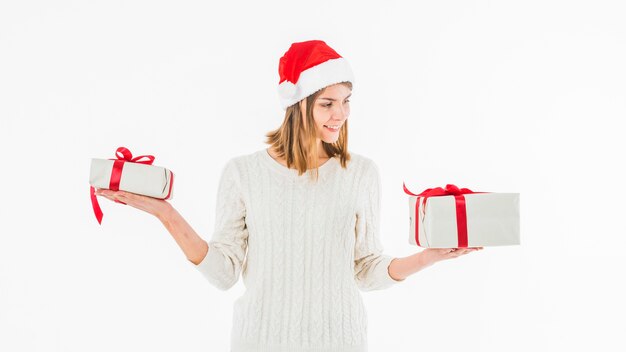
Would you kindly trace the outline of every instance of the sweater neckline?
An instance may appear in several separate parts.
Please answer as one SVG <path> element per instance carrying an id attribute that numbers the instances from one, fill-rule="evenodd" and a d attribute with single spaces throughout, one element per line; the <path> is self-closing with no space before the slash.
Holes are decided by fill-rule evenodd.
<path id="1" fill-rule="evenodd" d="M 285 175 L 293 177 L 302 177 L 307 176 L 312 173 L 314 169 L 308 169 L 307 172 L 299 176 L 298 175 L 298 170 L 296 169 L 289 168 L 281 164 L 272 157 L 269 153 L 269 148 L 265 148 L 260 150 L 261 158 L 269 167 L 278 172 Z M 318 171 L 321 176 L 325 174 L 334 165 L 339 161 L 336 157 L 331 157 L 318 167 Z"/>

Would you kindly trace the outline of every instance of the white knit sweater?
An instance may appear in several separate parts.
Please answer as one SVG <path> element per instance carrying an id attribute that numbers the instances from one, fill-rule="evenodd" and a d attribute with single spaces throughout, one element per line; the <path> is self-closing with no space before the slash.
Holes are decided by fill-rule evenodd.
<path id="1" fill-rule="evenodd" d="M 346 169 L 342 168 L 339 159 L 331 158 L 320 166 L 317 184 L 310 176 L 311 170 L 299 177 L 297 170 L 288 168 L 272 158 L 266 148 L 249 154 L 232 157 L 222 169 L 217 196 L 215 227 L 206 257 L 196 267 L 208 281 L 219 289 L 225 290 L 237 283 L 240 273 L 247 291 L 235 301 L 231 337 L 231 352 L 340 352 L 367 351 L 367 314 L 359 291 L 383 289 L 399 282 L 389 276 L 388 266 L 393 257 L 384 254 L 379 237 L 379 223 L 381 188 L 378 166 L 370 159 L 352 152 Z"/>

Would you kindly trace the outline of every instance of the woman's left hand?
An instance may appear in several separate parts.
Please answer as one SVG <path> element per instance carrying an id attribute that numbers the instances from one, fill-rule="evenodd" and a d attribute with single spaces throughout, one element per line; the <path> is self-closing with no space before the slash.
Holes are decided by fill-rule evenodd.
<path id="1" fill-rule="evenodd" d="M 469 247 L 465 248 L 425 248 L 422 252 L 425 257 L 427 262 L 432 264 L 439 261 L 449 259 L 456 258 L 465 254 L 483 249 L 483 247 Z"/>

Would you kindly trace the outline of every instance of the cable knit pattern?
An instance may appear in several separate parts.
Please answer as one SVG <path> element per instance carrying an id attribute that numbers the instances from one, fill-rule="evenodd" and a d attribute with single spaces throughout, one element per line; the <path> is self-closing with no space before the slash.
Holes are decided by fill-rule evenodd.
<path id="1" fill-rule="evenodd" d="M 247 291 L 235 301 L 231 334 L 231 352 L 367 352 L 367 315 L 360 291 L 385 289 L 399 282 L 389 276 L 388 266 L 393 258 L 384 254 L 379 235 L 381 185 L 378 167 L 371 159 L 353 152 L 345 170 L 337 158 L 331 158 L 319 167 L 319 181 L 311 180 L 312 169 L 299 177 L 296 170 L 285 167 L 272 158 L 266 148 L 249 154 L 233 157 L 223 166 L 218 187 L 215 226 L 206 257 L 195 267 L 215 287 L 225 291 L 234 285 L 241 276 Z"/>

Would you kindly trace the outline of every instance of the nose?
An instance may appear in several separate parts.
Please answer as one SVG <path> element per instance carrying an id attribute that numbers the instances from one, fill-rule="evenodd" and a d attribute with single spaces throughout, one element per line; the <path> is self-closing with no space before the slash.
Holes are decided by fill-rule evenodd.
<path id="1" fill-rule="evenodd" d="M 345 119 L 349 116 L 349 107 L 346 107 L 340 104 L 338 104 L 337 107 L 334 112 L 333 117 L 334 117 L 340 120 L 338 121 L 342 121 Z"/>

